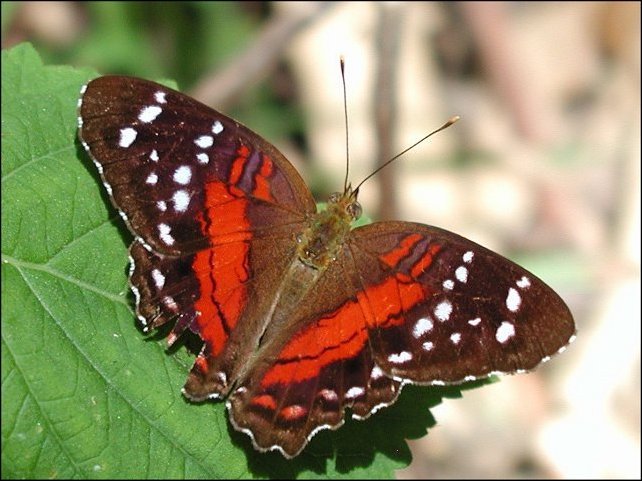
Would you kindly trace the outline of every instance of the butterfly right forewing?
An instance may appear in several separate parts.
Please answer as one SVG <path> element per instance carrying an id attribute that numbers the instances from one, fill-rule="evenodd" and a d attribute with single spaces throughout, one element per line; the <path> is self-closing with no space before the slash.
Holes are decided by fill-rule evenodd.
<path id="1" fill-rule="evenodd" d="M 384 222 L 368 225 L 353 231 L 351 249 L 366 291 L 388 278 L 387 295 L 402 308 L 386 329 L 372 328 L 369 337 L 377 365 L 387 374 L 395 378 L 423 384 L 455 383 L 487 376 L 494 373 L 514 373 L 530 370 L 564 348 L 574 336 L 575 328 L 571 313 L 560 297 L 536 276 L 503 257 L 451 232 L 425 225 L 405 222 Z"/>

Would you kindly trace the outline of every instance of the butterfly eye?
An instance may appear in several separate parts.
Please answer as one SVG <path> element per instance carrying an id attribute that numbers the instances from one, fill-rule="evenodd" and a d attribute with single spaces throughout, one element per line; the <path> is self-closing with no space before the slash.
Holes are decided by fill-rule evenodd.
<path id="1" fill-rule="evenodd" d="M 346 210 L 349 215 L 354 219 L 352 220 L 356 220 L 360 218 L 362 214 L 362 208 L 360 204 L 358 202 L 354 201 L 347 206 Z"/>

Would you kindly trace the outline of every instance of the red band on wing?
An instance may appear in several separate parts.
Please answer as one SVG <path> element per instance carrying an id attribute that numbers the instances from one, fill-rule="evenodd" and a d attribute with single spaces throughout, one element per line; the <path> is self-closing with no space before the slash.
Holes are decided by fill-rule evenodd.
<path id="1" fill-rule="evenodd" d="M 318 375 L 321 368 L 333 362 L 351 357 L 362 349 L 367 339 L 363 314 L 357 302 L 352 301 L 346 303 L 337 311 L 329 317 L 323 318 L 293 338 L 285 347 L 273 368 L 268 371 L 264 377 L 261 384 L 265 386 L 275 383 L 297 382 Z"/>
<path id="2" fill-rule="evenodd" d="M 357 300 L 348 301 L 333 313 L 321 319 L 297 335 L 285 346 L 276 363 L 266 374 L 261 382 L 264 387 L 274 383 L 297 382 L 317 376 L 322 368 L 334 362 L 354 357 L 363 349 L 368 337 L 368 329 L 379 328 L 387 328 L 404 322 L 403 313 L 425 298 L 425 293 L 420 283 L 404 283 L 396 276 L 387 279 L 380 284 L 369 287 L 357 294 Z"/>
<path id="3" fill-rule="evenodd" d="M 398 247 L 392 250 L 384 255 L 380 256 L 381 261 L 382 261 L 391 267 L 395 267 L 399 262 L 403 258 L 409 255 L 412 249 L 423 237 L 419 234 L 411 234 L 404 238 Z"/>
<path id="4" fill-rule="evenodd" d="M 200 285 L 200 295 L 195 304 L 195 309 L 201 314 L 197 317 L 198 333 L 211 349 L 214 356 L 219 354 L 228 337 L 220 312 L 219 307 L 215 301 L 215 292 L 216 286 L 213 279 L 210 274 L 214 264 L 213 255 L 213 248 L 205 251 L 201 251 L 197 253 L 192 265 Z"/>
<path id="5" fill-rule="evenodd" d="M 299 382 L 317 376 L 324 367 L 332 363 L 354 357 L 362 350 L 368 338 L 368 329 L 384 329 L 403 324 L 407 312 L 430 295 L 426 286 L 417 281 L 418 277 L 430 268 L 436 254 L 443 248 L 438 243 L 426 246 L 419 243 L 426 238 L 419 234 L 410 234 L 401 241 L 398 246 L 379 257 L 382 262 L 398 270 L 382 282 L 367 287 L 356 294 L 356 300 L 349 300 L 332 313 L 322 318 L 298 334 L 284 347 L 275 364 L 265 375 L 261 383 L 265 387 L 275 383 Z"/>
<path id="6" fill-rule="evenodd" d="M 249 275 L 248 257 L 249 253 L 250 226 L 246 216 L 247 200 L 233 195 L 225 184 L 214 180 L 205 186 L 206 197 L 205 201 L 206 215 L 201 219 L 202 229 L 213 241 L 213 247 L 197 252 L 192 265 L 200 285 L 200 295 L 195 304 L 195 309 L 201 313 L 197 320 L 200 336 L 205 341 L 215 356 L 220 353 L 227 339 L 229 331 L 236 325 L 246 302 L 247 291 L 244 285 Z"/>
<path id="7" fill-rule="evenodd" d="M 268 394 L 264 394 L 253 397 L 251 401 L 253 405 L 273 411 L 276 410 L 277 405 L 274 397 Z"/>
<path id="8" fill-rule="evenodd" d="M 292 405 L 284 408 L 279 411 L 279 417 L 287 421 L 292 421 L 303 418 L 308 412 L 303 406 L 297 405 Z"/>
<path id="9" fill-rule="evenodd" d="M 226 183 L 216 180 L 208 181 L 205 186 L 205 214 L 201 218 L 202 231 L 212 240 L 212 248 L 196 253 L 192 266 L 200 282 L 200 295 L 194 306 L 201 314 L 197 321 L 201 338 L 206 341 L 214 357 L 221 352 L 230 332 L 236 325 L 246 304 L 247 290 L 244 284 L 249 276 L 249 241 L 251 237 L 251 226 L 246 212 L 251 203 L 248 199 L 249 194 L 262 200 L 273 201 L 269 180 L 274 170 L 274 164 L 267 155 L 252 152 L 247 146 L 240 145 L 237 150 L 237 157 L 233 160 Z"/>
<path id="10" fill-rule="evenodd" d="M 200 372 L 204 374 L 208 371 L 209 367 L 208 366 L 206 357 L 202 355 L 198 355 L 195 360 L 194 367 L 201 371 Z"/>
<path id="11" fill-rule="evenodd" d="M 259 172 L 255 179 L 256 188 L 252 191 L 254 196 L 260 199 L 268 201 L 273 201 L 273 199 L 268 178 L 273 173 L 273 164 L 271 160 L 267 155 L 263 154 L 262 157 L 262 164 Z"/>
<path id="12" fill-rule="evenodd" d="M 251 190 L 252 195 L 262 200 L 270 201 L 274 201 L 271 191 L 269 178 L 273 173 L 274 166 L 270 157 L 262 153 L 255 152 L 253 156 L 251 150 L 242 144 L 237 150 L 238 155 L 232 164 L 229 175 L 230 192 L 234 195 L 240 197 L 249 194 L 250 185 L 245 185 L 245 190 L 239 187 L 243 182 L 243 176 L 251 177 L 254 186 Z"/>
<path id="13" fill-rule="evenodd" d="M 431 244 L 425 253 L 413 266 L 411 272 L 411 276 L 416 279 L 428 269 L 432 263 L 434 255 L 440 251 L 442 246 L 438 244 Z"/>
<path id="14" fill-rule="evenodd" d="M 233 161 L 229 176 L 229 183 L 233 185 L 238 183 L 241 178 L 246 163 L 251 152 L 249 148 L 243 145 L 241 145 L 237 150 L 238 157 Z"/>

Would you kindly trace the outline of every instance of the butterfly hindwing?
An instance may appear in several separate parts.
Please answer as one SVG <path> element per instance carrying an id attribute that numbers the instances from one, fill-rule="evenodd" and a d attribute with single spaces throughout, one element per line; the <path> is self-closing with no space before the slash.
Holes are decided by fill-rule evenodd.
<path id="1" fill-rule="evenodd" d="M 271 323 L 279 328 L 268 328 L 249 370 L 239 380 L 239 386 L 231 395 L 228 402 L 231 423 L 237 428 L 251 435 L 255 447 L 260 450 L 278 449 L 288 457 L 296 456 L 305 446 L 310 438 L 321 429 L 338 427 L 343 423 L 346 408 L 351 408 L 354 417 L 364 418 L 379 407 L 391 404 L 399 395 L 401 383 L 387 376 L 376 366 L 369 343 L 365 312 L 361 304 L 365 302 L 357 272 L 353 268 L 347 243 L 332 264 L 325 271 L 311 275 L 305 282 L 306 289 L 296 304 L 276 306 Z M 282 325 L 282 319 L 287 319 L 287 325 Z"/>

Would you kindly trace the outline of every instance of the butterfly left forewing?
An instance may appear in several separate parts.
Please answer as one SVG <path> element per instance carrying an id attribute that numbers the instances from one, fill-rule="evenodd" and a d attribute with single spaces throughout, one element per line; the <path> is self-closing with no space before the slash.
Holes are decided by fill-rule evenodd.
<path id="1" fill-rule="evenodd" d="M 111 200 L 131 229 L 151 250 L 168 255 L 190 254 L 212 245 L 212 232 L 203 228 L 204 214 L 213 197 L 226 195 L 225 189 L 233 188 L 250 203 L 262 205 L 269 226 L 282 226 L 304 221 L 305 215 L 315 211 L 315 204 L 309 190 L 295 169 L 276 148 L 241 124 L 185 95 L 162 85 L 138 78 L 119 76 L 104 76 L 93 80 L 84 87 L 79 102 L 79 138 L 97 166 Z M 242 223 L 228 222 L 225 234 L 249 228 Z M 235 221 L 235 209 L 220 212 Z"/>
<path id="2" fill-rule="evenodd" d="M 105 76 L 93 80 L 83 88 L 78 104 L 79 137 L 98 169 L 111 200 L 136 238 L 130 248 L 130 281 L 137 300 L 137 313 L 147 331 L 171 321 L 176 323 L 169 338 L 170 343 L 188 327 L 206 342 L 193 371 L 203 375 L 199 383 L 192 383 L 186 393 L 192 400 L 224 395 L 227 385 L 234 382 L 232 368 L 242 363 L 231 358 L 242 349 L 227 346 L 231 340 L 243 338 L 243 350 L 250 350 L 257 344 L 263 328 L 261 322 L 269 308 L 280 278 L 295 252 L 294 240 L 315 207 L 310 191 L 294 168 L 275 147 L 239 123 L 183 94 L 153 82 L 131 77 Z M 236 327 L 241 318 L 249 320 L 238 334 Z M 209 364 L 219 366 L 219 370 L 207 370 Z"/>

